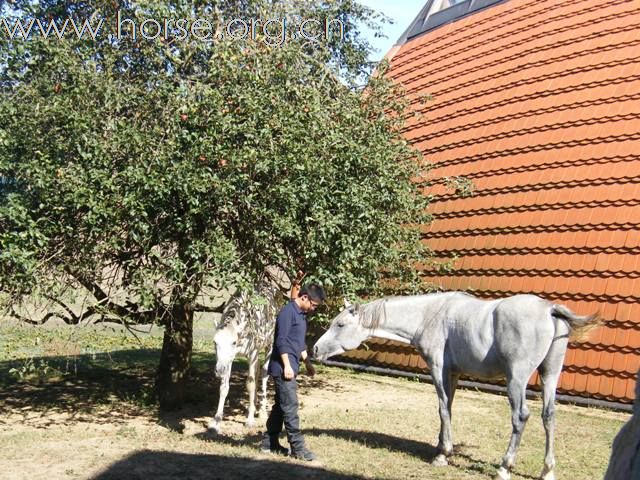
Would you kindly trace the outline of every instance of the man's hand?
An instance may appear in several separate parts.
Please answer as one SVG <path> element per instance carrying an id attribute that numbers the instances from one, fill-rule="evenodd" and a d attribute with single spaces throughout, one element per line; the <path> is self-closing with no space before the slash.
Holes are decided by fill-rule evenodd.
<path id="1" fill-rule="evenodd" d="M 294 378 L 294 373 L 290 363 L 288 354 L 286 353 L 282 353 L 281 356 L 283 367 L 283 375 L 285 380 L 290 380 Z"/>
<path id="2" fill-rule="evenodd" d="M 307 357 L 304 362 L 305 363 L 306 373 L 311 377 L 313 377 L 316 373 L 316 371 L 313 365 L 308 357 Z"/>
<path id="3" fill-rule="evenodd" d="M 286 380 L 290 380 L 294 378 L 294 374 L 293 370 L 290 365 L 285 365 L 284 368 L 284 377 Z"/>

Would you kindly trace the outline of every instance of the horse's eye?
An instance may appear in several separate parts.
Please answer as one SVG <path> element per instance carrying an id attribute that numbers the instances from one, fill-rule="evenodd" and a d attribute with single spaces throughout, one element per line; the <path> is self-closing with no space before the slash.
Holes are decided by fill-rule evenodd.
<path id="1" fill-rule="evenodd" d="M 345 325 L 345 323 L 340 322 L 336 324 L 338 328 L 343 328 Z"/>
<path id="2" fill-rule="evenodd" d="M 235 340 L 232 344 L 232 346 L 234 346 L 235 347 L 237 343 Z"/>

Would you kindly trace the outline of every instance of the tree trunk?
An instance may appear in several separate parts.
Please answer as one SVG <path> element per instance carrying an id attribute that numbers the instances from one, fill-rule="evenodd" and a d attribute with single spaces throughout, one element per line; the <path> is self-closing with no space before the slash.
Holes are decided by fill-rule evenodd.
<path id="1" fill-rule="evenodd" d="M 166 323 L 161 356 L 156 385 L 161 410 L 172 410 L 180 407 L 184 400 L 185 386 L 191 366 L 193 339 L 193 310 L 190 304 L 186 302 L 177 302 L 172 309 L 171 318 Z"/>

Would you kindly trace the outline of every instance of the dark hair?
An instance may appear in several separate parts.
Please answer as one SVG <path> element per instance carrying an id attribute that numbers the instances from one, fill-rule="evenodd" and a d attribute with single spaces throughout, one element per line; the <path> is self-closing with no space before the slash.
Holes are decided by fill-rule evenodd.
<path id="1" fill-rule="evenodd" d="M 307 284 L 303 286 L 299 292 L 298 296 L 300 297 L 306 295 L 312 300 L 320 303 L 325 301 L 326 297 L 323 287 L 317 284 L 311 283 L 312 284 Z"/>

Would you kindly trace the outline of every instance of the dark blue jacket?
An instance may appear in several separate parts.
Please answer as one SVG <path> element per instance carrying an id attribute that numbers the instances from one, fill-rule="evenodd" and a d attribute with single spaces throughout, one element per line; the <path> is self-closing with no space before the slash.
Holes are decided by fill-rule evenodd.
<path id="1" fill-rule="evenodd" d="M 298 375 L 300 356 L 302 351 L 306 350 L 306 346 L 305 339 L 307 327 L 307 320 L 306 316 L 293 300 L 281 309 L 276 320 L 273 349 L 268 369 L 268 374 L 272 376 L 283 376 L 284 366 L 281 357 L 281 353 L 287 353 L 289 357 L 289 361 L 295 375 Z"/>

